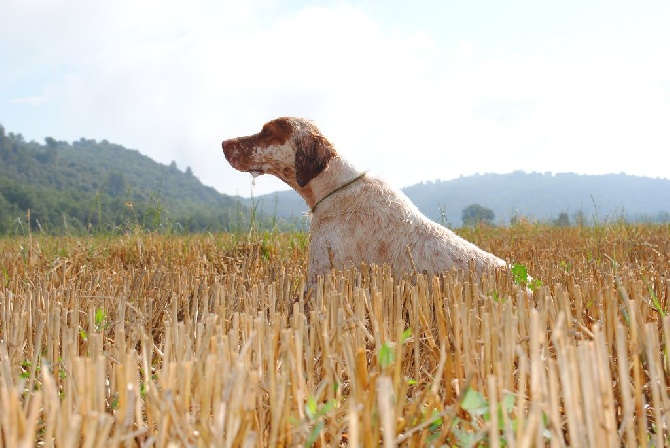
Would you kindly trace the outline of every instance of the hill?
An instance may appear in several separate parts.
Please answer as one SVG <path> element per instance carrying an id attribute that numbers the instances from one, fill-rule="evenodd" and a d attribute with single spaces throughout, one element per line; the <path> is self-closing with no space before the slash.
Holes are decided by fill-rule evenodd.
<path id="1" fill-rule="evenodd" d="M 8 133 L 0 125 L 0 233 L 25 232 L 27 213 L 30 209 L 31 229 L 54 233 L 67 233 L 99 230 L 109 232 L 123 231 L 138 225 L 146 229 L 184 232 L 229 230 L 244 226 L 250 212 L 235 198 L 220 194 L 213 188 L 203 185 L 188 167 L 182 172 L 174 162 L 169 166 L 158 163 L 136 151 L 109 142 L 83 139 L 69 143 L 46 137 L 44 145 L 24 141 L 21 135 Z"/>
<path id="2" fill-rule="evenodd" d="M 632 221 L 670 222 L 670 180 L 641 177 L 622 174 L 594 175 L 580 175 L 572 173 L 527 173 L 519 171 L 508 174 L 483 174 L 446 181 L 424 182 L 404 188 L 404 192 L 425 215 L 437 222 L 456 227 L 462 226 L 462 210 L 469 205 L 478 204 L 495 212 L 495 223 L 505 225 L 520 217 L 545 222 L 551 222 L 563 214 L 572 222 L 585 220 L 587 224 L 596 219 L 600 221 L 623 218 Z M 278 218 L 299 216 L 308 211 L 305 202 L 292 190 L 260 196 L 254 200 L 259 210 L 267 214 L 273 214 L 275 209 Z"/>
<path id="3" fill-rule="evenodd" d="M 70 143 L 47 137 L 44 144 L 26 142 L 20 134 L 7 133 L 0 125 L 0 234 L 25 233 L 27 213 L 30 209 L 31 229 L 49 233 L 122 232 L 137 226 L 150 230 L 183 232 L 246 230 L 252 217 L 262 227 L 278 227 L 282 229 L 307 228 L 307 204 L 293 191 L 282 191 L 250 199 L 224 195 L 200 182 L 188 167 L 182 172 L 173 161 L 170 165 L 160 164 L 132 149 L 108 142 L 83 139 Z M 592 223 L 595 218 L 601 221 L 611 218 L 663 222 L 670 222 L 670 180 L 639 177 L 620 174 L 593 176 L 566 173 L 560 174 L 515 172 L 508 174 L 483 174 L 446 181 L 425 182 L 408 187 L 403 190 L 423 213 L 435 221 L 453 227 L 462 226 L 462 209 L 474 203 L 494 211 L 495 223 L 505 225 L 521 216 L 548 223 L 562 215 L 563 221 Z"/>

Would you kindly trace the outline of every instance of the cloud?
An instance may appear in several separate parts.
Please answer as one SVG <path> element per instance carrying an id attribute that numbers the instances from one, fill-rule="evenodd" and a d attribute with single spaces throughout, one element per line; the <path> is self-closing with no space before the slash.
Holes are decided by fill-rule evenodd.
<path id="1" fill-rule="evenodd" d="M 644 164 L 654 151 L 666 154 L 670 139 L 666 130 L 670 117 L 670 65 L 667 41 L 635 52 L 615 49 L 590 57 L 553 52 L 499 52 L 480 36 L 441 35 L 438 31 L 394 26 L 358 4 L 260 1 L 205 1 L 195 5 L 178 0 L 100 3 L 72 0 L 58 2 L 9 0 L 11 14 L 0 16 L 0 38 L 21 33 L 23 40 L 0 39 L 0 49 L 10 63 L 0 74 L 0 104 L 9 120 L 5 128 L 26 134 L 20 123 L 36 129 L 38 141 L 48 135 L 59 139 L 102 138 L 139 150 L 164 164 L 175 160 L 183 170 L 188 164 L 202 181 L 227 193 L 250 194 L 250 176 L 232 170 L 221 155 L 221 139 L 258 132 L 263 122 L 282 114 L 313 118 L 347 158 L 401 186 L 425 180 L 454 178 L 462 174 L 524 170 L 593 172 L 626 171 L 669 177 L 667 159 Z M 257 180 L 256 195 L 287 186 L 266 176 Z M 26 23 L 39 32 L 24 33 Z"/>
<path id="2" fill-rule="evenodd" d="M 30 104 L 37 105 L 44 104 L 47 99 L 45 96 L 29 96 L 31 97 L 26 97 L 10 98 L 6 100 L 7 103 L 16 104 Z"/>
<path id="3" fill-rule="evenodd" d="M 415 53 L 434 51 L 434 44 L 424 35 L 399 36 L 384 32 L 375 22 L 355 8 L 342 6 L 335 8 L 307 8 L 289 15 L 267 27 L 252 27 L 250 32 L 236 35 L 236 41 L 224 33 L 201 50 L 200 61 L 204 62 L 199 72 L 203 77 L 201 84 L 210 90 L 199 93 L 203 97 L 214 97 L 222 99 L 213 104 L 209 113 L 210 121 L 217 119 L 221 124 L 218 136 L 229 137 L 257 132 L 265 121 L 280 115 L 298 115 L 314 119 L 328 135 L 337 136 L 336 143 L 348 157 L 365 163 L 366 157 L 397 155 L 402 151 L 402 145 L 396 144 L 398 133 L 380 133 L 379 129 L 392 128 L 400 120 L 399 113 L 411 120 L 419 103 L 416 93 L 422 90 L 421 61 Z M 231 184 L 240 185 L 240 177 L 226 166 L 209 163 L 202 168 L 212 173 L 207 179 L 216 179 L 215 170 L 231 178 Z M 282 184 L 263 178 L 257 182 L 258 188 L 287 188 Z M 407 137 L 412 133 L 410 125 L 402 133 Z M 217 59 L 205 58 L 203 54 L 215 54 Z M 415 90 L 407 89 L 407 85 L 416 85 Z M 356 149 L 364 149 L 364 154 L 357 153 Z M 229 129 L 222 129 L 225 123 Z"/>
<path id="4" fill-rule="evenodd" d="M 420 75 L 422 56 L 434 50 L 434 43 L 423 34 L 403 35 L 386 32 L 357 8 L 342 4 L 332 7 L 309 7 L 261 13 L 260 5 L 247 6 L 242 2 L 208 2 L 206 7 L 194 8 L 181 2 L 122 2 L 92 6 L 89 2 L 70 0 L 57 6 L 47 1 L 27 6 L 19 1 L 13 7 L 17 22 L 32 21 L 44 36 L 23 42 L 21 51 L 35 57 L 14 80 L 27 71 L 51 68 L 53 76 L 32 94 L 48 105 L 52 113 L 45 133 L 68 139 L 86 137 L 116 139 L 125 146 L 137 148 L 165 164 L 176 158 L 179 166 L 190 165 L 202 180 L 230 193 L 240 185 L 242 175 L 232 171 L 222 158 L 219 143 L 223 138 L 257 131 L 264 121 L 279 115 L 297 115 L 313 118 L 326 128 L 347 135 L 342 142 L 356 148 L 355 141 L 374 143 L 373 130 L 392 125 L 396 111 L 413 117 L 423 83 Z M 400 147 L 390 137 L 377 143 L 385 154 Z M 270 182 L 271 188 L 283 187 L 278 182 Z"/>

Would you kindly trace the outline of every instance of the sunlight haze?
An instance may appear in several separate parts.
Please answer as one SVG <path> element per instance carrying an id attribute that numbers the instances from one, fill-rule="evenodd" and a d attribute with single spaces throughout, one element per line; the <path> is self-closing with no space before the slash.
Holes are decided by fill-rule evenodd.
<path id="1" fill-rule="evenodd" d="M 42 143 L 47 136 L 58 140 L 103 139 L 134 149 L 166 165 L 174 160 L 183 172 L 188 165 L 202 182 L 225 194 L 251 195 L 251 175 L 235 171 L 223 157 L 220 144 L 224 139 L 258 132 L 266 120 L 288 115 L 311 118 L 345 158 L 400 187 L 437 179 L 446 180 L 477 173 L 507 173 L 515 170 L 588 174 L 620 173 L 670 179 L 670 2 L 570 1 L 549 4 L 544 2 L 366 1 L 121 1 L 113 2 L 4 0 L 0 17 L 0 124 L 8 131 Z M 268 175 L 257 178 L 254 196 L 289 187 Z"/>

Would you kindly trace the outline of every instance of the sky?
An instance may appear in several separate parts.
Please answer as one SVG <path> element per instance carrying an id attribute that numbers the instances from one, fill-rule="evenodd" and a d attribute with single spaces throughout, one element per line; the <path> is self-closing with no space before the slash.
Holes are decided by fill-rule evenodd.
<path id="1" fill-rule="evenodd" d="M 88 0 L 0 0 L 0 124 L 9 132 L 43 143 L 45 136 L 70 142 L 82 138 L 110 141 L 138 151 L 161 163 L 187 167 L 204 183 L 225 194 L 251 196 L 289 188 L 272 176 L 260 176 L 253 187 L 250 174 L 236 172 L 223 157 L 220 143 L 224 139 L 257 133 L 265 122 L 281 115 L 311 118 L 347 160 L 399 187 L 481 173 L 537 172 L 616 173 L 670 179 L 670 1 L 568 0 L 559 2 L 423 0 L 295 1 L 263 0 L 121 0 L 97 3 Z"/>

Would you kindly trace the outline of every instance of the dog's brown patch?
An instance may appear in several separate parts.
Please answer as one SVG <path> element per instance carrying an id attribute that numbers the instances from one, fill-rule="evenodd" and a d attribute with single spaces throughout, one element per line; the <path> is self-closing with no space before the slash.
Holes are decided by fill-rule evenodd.
<path id="1" fill-rule="evenodd" d="M 226 157 L 233 167 L 242 171 L 247 171 L 259 169 L 261 164 L 265 167 L 263 171 L 275 175 L 286 182 L 294 188 L 303 188 L 315 177 L 327 168 L 329 161 L 338 154 L 332 145 L 311 122 L 302 119 L 289 117 L 280 117 L 265 124 L 260 132 L 250 136 L 236 138 L 224 141 L 222 145 Z M 271 147 L 279 148 L 285 146 L 288 141 L 295 153 L 291 166 L 286 166 L 287 160 L 281 162 L 268 151 L 262 162 L 258 152 Z"/>
<path id="2" fill-rule="evenodd" d="M 254 146 L 259 147 L 265 147 L 275 145 L 280 146 L 286 143 L 291 137 L 294 131 L 294 127 L 288 118 L 279 118 L 266 123 L 260 133 L 250 137 L 249 138 L 254 140 Z"/>
<path id="3" fill-rule="evenodd" d="M 296 179 L 299 186 L 303 187 L 324 170 L 327 168 L 329 162 L 336 154 L 328 140 L 319 134 L 318 135 L 301 133 L 295 140 L 296 154 L 295 161 L 296 175 Z"/>

